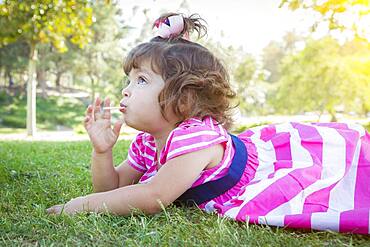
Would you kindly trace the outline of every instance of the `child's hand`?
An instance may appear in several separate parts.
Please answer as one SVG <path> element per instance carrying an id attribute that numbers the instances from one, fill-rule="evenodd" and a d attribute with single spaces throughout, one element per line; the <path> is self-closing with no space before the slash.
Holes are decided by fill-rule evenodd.
<path id="1" fill-rule="evenodd" d="M 111 123 L 111 116 L 110 109 L 106 110 L 102 113 L 100 108 L 101 101 L 99 97 L 98 97 L 93 105 L 89 105 L 86 111 L 86 115 L 84 123 L 84 126 L 89 136 L 93 146 L 94 150 L 98 153 L 103 153 L 109 151 L 113 147 L 116 142 L 118 138 L 123 121 L 122 119 L 115 123 L 112 130 Z M 104 107 L 110 107 L 110 101 L 107 97 L 104 102 Z"/>
<path id="2" fill-rule="evenodd" d="M 54 205 L 46 210 L 48 214 L 53 214 L 58 215 L 62 213 L 73 215 L 79 212 L 81 212 L 85 210 L 84 208 L 85 198 L 83 197 L 78 197 L 71 200 L 65 204 Z"/>

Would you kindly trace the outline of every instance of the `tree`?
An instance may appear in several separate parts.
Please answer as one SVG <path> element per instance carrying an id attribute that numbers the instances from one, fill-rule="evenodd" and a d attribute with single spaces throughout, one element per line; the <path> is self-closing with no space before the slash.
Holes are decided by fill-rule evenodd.
<path id="1" fill-rule="evenodd" d="M 342 47 L 340 55 L 346 68 L 346 72 L 348 80 L 348 84 L 345 89 L 346 95 L 344 101 L 347 111 L 353 111 L 366 117 L 369 115 L 370 111 L 370 49 L 370 43 L 362 39 L 355 39 L 346 43 Z"/>
<path id="2" fill-rule="evenodd" d="M 370 40 L 368 19 L 370 12 L 370 0 L 281 0 L 280 7 L 287 6 L 292 10 L 303 9 L 311 10 L 320 14 L 321 18 L 313 25 L 312 29 L 315 30 L 319 24 L 321 22 L 325 23 L 330 30 L 349 31 L 363 38 Z"/>
<path id="3" fill-rule="evenodd" d="M 284 57 L 296 51 L 297 49 L 297 43 L 302 41 L 303 39 L 302 37 L 291 31 L 292 32 L 287 32 L 284 36 L 282 41 L 271 41 L 263 50 L 262 57 L 263 69 L 267 72 L 267 76 L 266 80 L 271 83 L 275 83 L 280 79 L 281 75 L 280 70 L 280 66 Z"/>
<path id="4" fill-rule="evenodd" d="M 368 70 L 370 64 L 369 59 L 369 50 L 358 50 L 355 52 L 348 47 L 339 45 L 333 38 L 326 37 L 319 40 L 309 40 L 305 48 L 301 51 L 284 58 L 282 66 L 282 76 L 277 85 L 273 98 L 270 98 L 270 102 L 277 112 L 286 113 L 302 113 L 308 111 L 318 111 L 320 117 L 324 112 L 328 112 L 332 116 L 332 121 L 336 121 L 336 111 L 340 109 L 357 112 L 366 115 L 369 111 L 370 83 L 369 85 L 370 77 Z"/>
<path id="5" fill-rule="evenodd" d="M 47 59 L 50 63 L 50 67 L 49 68 L 51 73 L 55 75 L 55 87 L 59 90 L 60 90 L 62 86 L 61 79 L 64 74 L 68 72 L 72 73 L 78 61 L 79 54 L 83 51 L 77 47 L 70 42 L 67 42 L 68 51 L 63 53 L 58 52 L 54 47 L 50 47 L 50 51 L 47 57 Z"/>
<path id="6" fill-rule="evenodd" d="M 4 46 L 19 40 L 26 42 L 29 48 L 29 71 L 27 91 L 27 133 L 34 136 L 36 129 L 36 95 L 35 68 L 37 60 L 37 46 L 41 43 L 52 43 L 59 51 L 64 52 L 67 48 L 65 44 L 67 39 L 81 47 L 88 43 L 91 33 L 89 28 L 92 23 L 92 11 L 88 1 L 84 1 L 66 0 L 62 1 L 54 0 L 19 1 L 13 0 L 5 0 L 0 5 L 0 26 L 2 27 L 0 35 L 0 45 Z"/>
<path id="7" fill-rule="evenodd" d="M 27 68 L 28 58 L 28 48 L 27 44 L 21 41 L 16 42 L 0 48 L 0 71 L 3 70 L 4 72 L 4 78 L 7 82 L 8 87 L 19 86 L 18 81 L 14 77 L 15 73 L 23 72 Z"/>
<path id="8" fill-rule="evenodd" d="M 89 86 L 92 100 L 94 99 L 97 91 L 102 91 L 106 94 L 115 95 L 120 96 L 120 90 L 123 86 L 122 82 L 123 78 L 122 61 L 125 49 L 121 45 L 122 38 L 126 34 L 126 30 L 123 25 L 118 19 L 120 12 L 119 8 L 115 4 L 107 5 L 98 2 L 93 8 L 95 15 L 95 21 L 91 27 L 94 33 L 91 41 L 82 51 L 77 54 L 77 60 L 75 64 L 74 72 L 79 79 L 91 81 Z"/>
<path id="9" fill-rule="evenodd" d="M 283 46 L 282 46 L 281 42 L 276 41 L 272 41 L 263 49 L 262 60 L 263 64 L 263 68 L 267 71 L 268 71 L 267 81 L 272 83 L 277 81 L 280 77 L 280 73 L 279 68 L 281 61 L 285 55 L 285 51 Z"/>

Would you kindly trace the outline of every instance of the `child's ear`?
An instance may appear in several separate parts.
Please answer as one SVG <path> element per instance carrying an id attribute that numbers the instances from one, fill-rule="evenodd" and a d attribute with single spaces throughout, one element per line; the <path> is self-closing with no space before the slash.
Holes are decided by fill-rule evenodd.
<path id="1" fill-rule="evenodd" d="M 178 108 L 182 116 L 186 117 L 190 115 L 190 114 L 194 109 L 195 105 L 195 94 L 194 92 L 189 90 L 190 91 L 188 91 L 182 95 L 179 101 Z"/>
<path id="2" fill-rule="evenodd" d="M 179 106 L 179 110 L 181 114 L 184 114 L 187 110 L 187 105 L 183 103 L 182 102 Z"/>

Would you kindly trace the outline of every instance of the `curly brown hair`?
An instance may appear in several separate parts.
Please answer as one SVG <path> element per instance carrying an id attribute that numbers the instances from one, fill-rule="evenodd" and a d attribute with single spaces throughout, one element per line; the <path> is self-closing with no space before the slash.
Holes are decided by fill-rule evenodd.
<path id="1" fill-rule="evenodd" d="M 165 85 L 158 98 L 163 117 L 165 117 L 165 109 L 171 109 L 182 121 L 192 117 L 198 117 L 202 119 L 207 116 L 211 116 L 227 129 L 231 127 L 233 121 L 231 110 L 235 107 L 230 103 L 236 96 L 229 82 L 229 76 L 225 68 L 219 59 L 214 56 L 208 49 L 197 43 L 181 38 L 186 33 L 190 33 L 195 30 L 198 34 L 198 38 L 206 34 L 206 28 L 202 23 L 203 19 L 198 15 L 194 14 L 188 17 L 184 17 L 184 29 L 179 35 L 166 39 L 160 37 L 156 37 L 145 43 L 140 44 L 130 51 L 124 62 L 124 70 L 127 76 L 133 68 L 139 68 L 143 61 L 149 61 L 154 72 L 162 76 Z M 159 18 L 166 18 L 176 13 L 166 13 Z"/>

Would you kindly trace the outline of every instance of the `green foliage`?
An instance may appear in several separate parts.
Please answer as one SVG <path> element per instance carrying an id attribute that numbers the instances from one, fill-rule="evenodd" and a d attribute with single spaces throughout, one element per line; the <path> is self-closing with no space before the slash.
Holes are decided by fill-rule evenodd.
<path id="1" fill-rule="evenodd" d="M 92 40 L 85 48 L 77 53 L 73 69 L 72 71 L 76 76 L 77 80 L 87 86 L 89 81 L 89 87 L 92 98 L 95 98 L 95 93 L 100 92 L 105 96 L 107 95 L 117 103 L 121 93 L 123 76 L 122 64 L 125 48 L 120 44 L 127 31 L 124 27 L 122 23 L 117 20 L 121 12 L 115 4 L 108 5 L 101 3 L 96 3 L 93 7 L 94 16 L 96 20 L 91 27 L 94 33 Z"/>
<path id="2" fill-rule="evenodd" d="M 320 23 L 325 23 L 330 30 L 349 31 L 353 31 L 357 35 L 361 37 L 369 39 L 369 31 L 368 16 L 370 13 L 370 1 L 366 0 L 281 0 L 279 7 L 286 6 L 292 10 L 303 9 L 308 9 L 320 14 L 321 18 L 313 25 L 312 29 L 315 30 Z"/>
<path id="3" fill-rule="evenodd" d="M 276 41 L 271 41 L 263 50 L 263 68 L 268 71 L 269 75 L 267 77 L 267 81 L 272 82 L 277 82 L 280 77 L 280 73 L 279 68 L 281 61 L 285 55 L 285 50 L 281 43 Z"/>
<path id="4" fill-rule="evenodd" d="M 272 124 L 267 122 L 262 122 L 260 123 L 252 123 L 244 125 L 237 125 L 233 127 L 232 132 L 233 133 L 239 134 L 251 128 L 263 125 Z"/>
<path id="5" fill-rule="evenodd" d="M 308 111 L 317 111 L 321 114 L 328 111 L 332 116 L 335 121 L 335 114 L 337 110 L 343 108 L 347 111 L 353 111 L 365 115 L 370 111 L 369 104 L 370 91 L 369 90 L 370 85 L 369 65 L 369 58 L 370 50 L 366 42 L 354 41 L 352 45 L 364 45 L 363 48 L 356 47 L 356 53 L 350 50 L 351 46 L 340 46 L 333 38 L 327 37 L 320 40 L 312 40 L 308 42 L 305 49 L 295 54 L 285 57 L 281 68 L 282 76 L 279 82 L 276 86 L 276 91 L 270 95 L 270 103 L 278 113 L 302 113 Z"/>
<path id="6" fill-rule="evenodd" d="M 0 68 L 5 68 L 5 71 L 10 73 L 12 71 L 22 71 L 26 69 L 28 62 L 28 55 L 29 51 L 28 46 L 23 42 L 20 41 L 13 43 L 3 47 L 0 47 Z"/>
<path id="7" fill-rule="evenodd" d="M 82 47 L 88 42 L 91 35 L 89 27 L 92 23 L 92 11 L 88 1 L 76 1 L 72 0 L 68 1 L 49 0 L 25 1 L 5 0 L 0 3 L 0 25 L 2 28 L 0 35 L 0 45 L 6 45 L 14 42 L 18 40 L 23 40 L 30 44 L 45 43 L 52 43 L 59 51 L 66 51 L 65 42 L 67 38 Z"/>
<path id="8" fill-rule="evenodd" d="M 297 43 L 302 41 L 303 37 L 299 36 L 294 32 L 287 32 L 284 36 L 282 41 L 271 41 L 263 50 L 262 56 L 263 68 L 267 73 L 265 80 L 271 83 L 275 83 L 280 79 L 281 75 L 280 66 L 284 57 L 291 54 L 297 50 Z"/>
<path id="9" fill-rule="evenodd" d="M 368 124 L 364 125 L 364 127 L 369 133 L 370 131 L 370 121 Z"/>
<path id="10" fill-rule="evenodd" d="M 248 55 L 246 55 L 241 63 L 238 64 L 236 69 L 233 71 L 234 77 L 234 79 L 238 82 L 239 88 L 240 89 L 245 89 L 248 84 L 253 78 L 257 69 L 256 61 L 255 60 L 252 56 Z"/>
<path id="11" fill-rule="evenodd" d="M 92 193 L 90 171 L 91 145 L 87 142 L 54 143 L 50 142 L 0 142 L 0 217 L 0 246 L 27 246 L 31 245 L 44 246 L 60 245 L 81 246 L 227 246 L 352 246 L 366 246 L 370 244 L 370 237 L 365 235 L 340 234 L 331 232 L 303 231 L 240 223 L 219 217 L 215 214 L 208 214 L 196 208 L 186 208 L 170 206 L 159 214 L 148 216 L 140 214 L 125 217 L 106 214 L 80 214 L 73 217 L 65 216 L 50 216 L 45 213 L 45 209 L 53 205 L 65 202 L 75 197 Z M 114 164 L 121 162 L 127 153 L 129 142 L 119 141 L 114 148 Z"/>
<path id="12" fill-rule="evenodd" d="M 233 79 L 236 86 L 237 96 L 239 105 L 238 106 L 241 112 L 245 114 L 249 114 L 256 111 L 254 110 L 259 108 L 255 106 L 257 106 L 259 102 L 258 98 L 255 93 L 256 83 L 257 63 L 255 59 L 249 54 L 245 54 L 240 62 L 233 71 Z"/>

